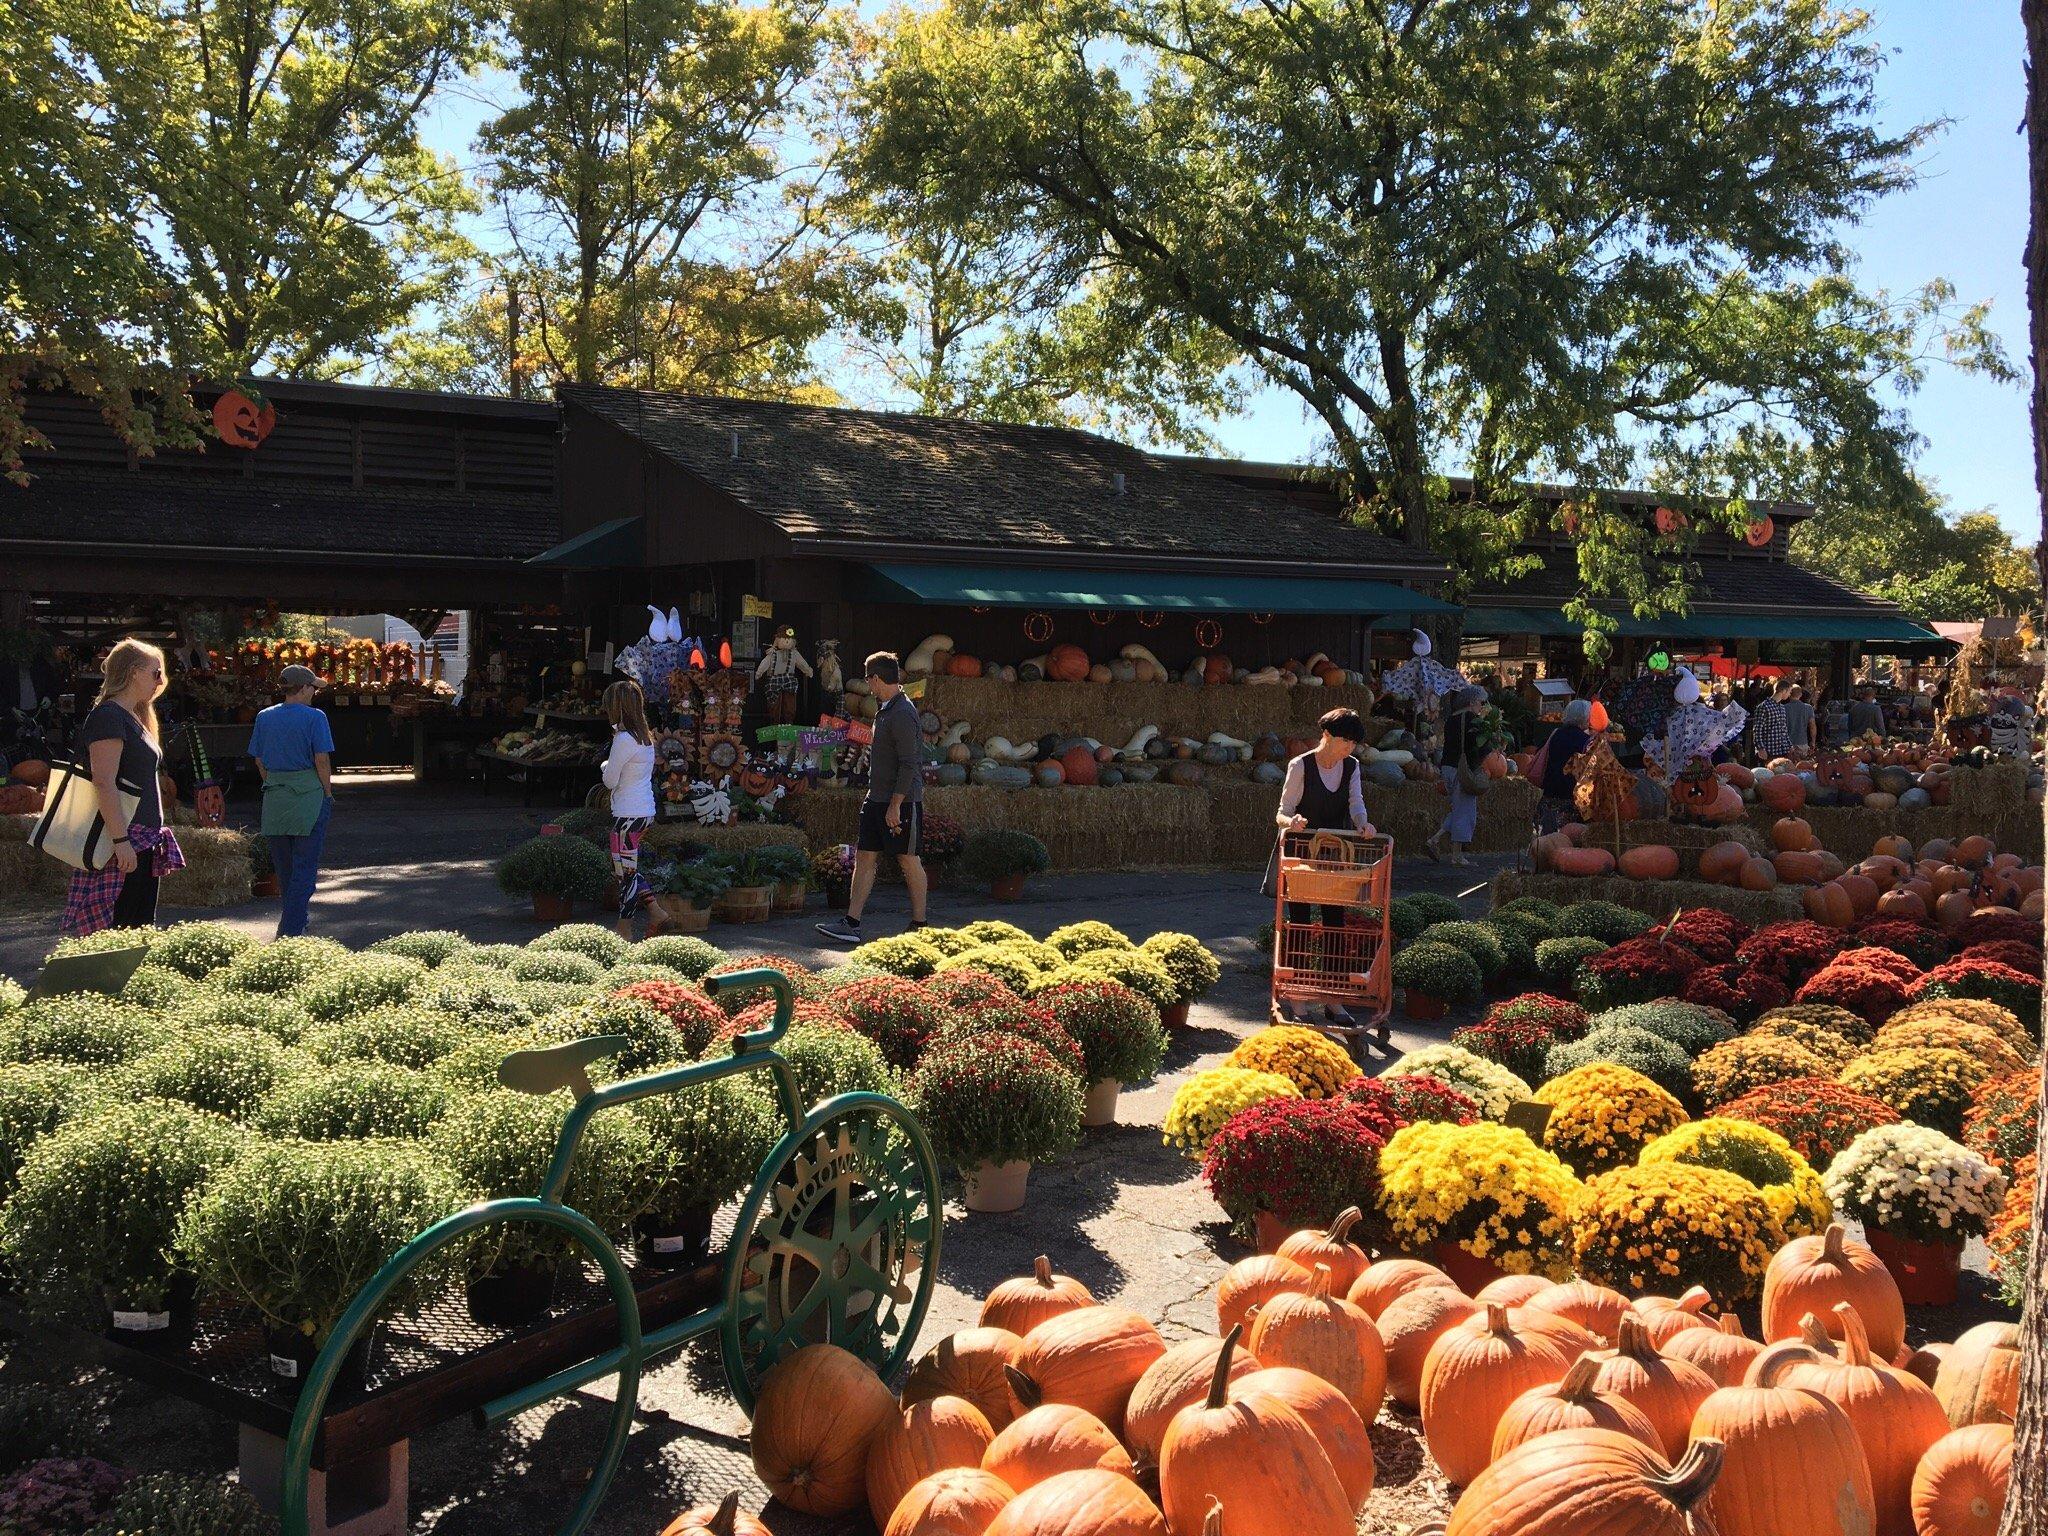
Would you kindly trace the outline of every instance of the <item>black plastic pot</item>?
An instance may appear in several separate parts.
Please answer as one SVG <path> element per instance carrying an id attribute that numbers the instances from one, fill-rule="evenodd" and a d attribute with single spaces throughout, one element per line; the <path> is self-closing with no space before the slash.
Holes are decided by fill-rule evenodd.
<path id="1" fill-rule="evenodd" d="M 112 1342 L 154 1353 L 169 1353 L 183 1349 L 192 1340 L 196 1314 L 196 1282 L 193 1276 L 182 1274 L 172 1278 L 161 1306 L 141 1306 L 119 1296 L 109 1295 L 109 1324 L 105 1336 Z"/>
<path id="2" fill-rule="evenodd" d="M 320 1346 L 309 1336 L 300 1331 L 266 1327 L 264 1337 L 272 1378 L 294 1396 L 307 1378 L 320 1352 Z M 334 1393 L 359 1392 L 364 1388 L 372 1331 L 357 1340 L 343 1357 L 333 1388 Z"/>
<path id="3" fill-rule="evenodd" d="M 671 1213 L 645 1216 L 638 1224 L 636 1251 L 640 1263 L 646 1267 L 664 1270 L 696 1266 L 708 1259 L 714 1208 L 708 1204 Z"/>
<path id="4" fill-rule="evenodd" d="M 545 1315 L 553 1301 L 559 1269 L 555 1262 L 536 1265 L 505 1268 L 471 1279 L 466 1286 L 466 1302 L 470 1318 L 479 1325 L 515 1329 L 533 1324 Z"/>

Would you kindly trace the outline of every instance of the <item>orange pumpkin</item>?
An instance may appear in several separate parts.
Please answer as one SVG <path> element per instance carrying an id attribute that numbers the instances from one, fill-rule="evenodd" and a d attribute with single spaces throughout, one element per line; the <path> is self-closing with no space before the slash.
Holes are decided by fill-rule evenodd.
<path id="1" fill-rule="evenodd" d="M 1722 1315 L 1716 1328 L 1690 1328 L 1681 1331 L 1661 1346 L 1661 1352 L 1669 1358 L 1696 1366 L 1720 1387 L 1740 1385 L 1748 1368 L 1765 1346 L 1744 1333 L 1740 1320 L 1732 1313 Z"/>
<path id="2" fill-rule="evenodd" d="M 1322 1446 L 1340 1480 L 1354 1511 L 1362 1510 L 1372 1490 L 1376 1467 L 1366 1424 L 1342 1393 L 1318 1376 L 1291 1366 L 1264 1367 L 1234 1381 L 1230 1390 L 1234 1399 L 1260 1395 L 1276 1398 L 1303 1419 Z"/>
<path id="3" fill-rule="evenodd" d="M 1135 1386 L 1126 1407 L 1124 1442 L 1140 1464 L 1156 1465 L 1166 1429 L 1181 1409 L 1205 1396 L 1224 1344 L 1218 1338 L 1194 1337 L 1172 1346 L 1148 1367 Z M 1234 1377 L 1250 1376 L 1260 1368 L 1260 1362 L 1247 1350 L 1232 1351 L 1231 1371 Z"/>
<path id="4" fill-rule="evenodd" d="M 1905 837 L 1895 834 L 1878 837 L 1872 845 L 1872 855 L 1877 856 L 1884 856 L 1911 863 L 1915 856 L 1915 851 L 1910 841 Z"/>
<path id="5" fill-rule="evenodd" d="M 1865 874 L 1852 870 L 1837 877 L 1834 883 L 1842 889 L 1849 900 L 1854 918 L 1859 918 L 1871 915 L 1875 910 L 1880 892 L 1875 881 Z"/>
<path id="6" fill-rule="evenodd" d="M 1740 871 L 1737 883 L 1742 889 L 1756 891 L 1773 889 L 1778 884 L 1778 875 L 1772 864 L 1761 857 L 1747 858 Z"/>
<path id="7" fill-rule="evenodd" d="M 1773 868 L 1780 882 L 1803 885 L 1819 885 L 1824 878 L 1824 865 L 1814 853 L 1807 851 L 1781 851 L 1773 858 Z M 1845 913 L 1847 909 L 1846 897 L 1842 903 Z"/>
<path id="8" fill-rule="evenodd" d="M 1307 1229 L 1290 1234 L 1277 1248 L 1276 1254 L 1312 1270 L 1317 1263 L 1327 1266 L 1330 1272 L 1332 1293 L 1346 1294 L 1371 1263 L 1365 1250 L 1349 1240 L 1349 1234 L 1362 1218 L 1362 1211 L 1353 1205 L 1340 1212 L 1328 1229 Z"/>
<path id="9" fill-rule="evenodd" d="M 1561 1380 L 1574 1356 L 1548 1334 L 1512 1325 L 1506 1308 L 1489 1304 L 1481 1313 L 1449 1329 L 1432 1345 L 1423 1369 L 1420 1403 L 1428 1448 L 1449 1482 L 1470 1483 L 1488 1465 L 1495 1428 L 1508 1407 L 1526 1390 Z"/>
<path id="10" fill-rule="evenodd" d="M 896 1412 L 896 1401 L 871 1367 L 852 1353 L 831 1344 L 806 1345 L 776 1363 L 763 1377 L 754 1410 L 750 1446 L 756 1473 L 777 1499 L 804 1513 L 832 1516 L 848 1514 L 859 1507 L 865 1495 L 865 1464 L 870 1443 Z"/>
<path id="11" fill-rule="evenodd" d="M 1700 1368 L 1662 1354 L 1651 1341 L 1641 1316 L 1631 1313 L 1619 1321 L 1615 1346 L 1588 1356 L 1597 1363 L 1593 1389 L 1624 1399 L 1640 1409 L 1653 1424 L 1668 1455 L 1681 1455 L 1688 1441 L 1693 1414 L 1715 1387 L 1715 1382 Z"/>
<path id="12" fill-rule="evenodd" d="M 1809 851 L 1815 847 L 1816 839 L 1811 825 L 1802 818 L 1782 817 L 1772 824 L 1770 834 L 1774 847 L 1781 851 Z"/>
<path id="13" fill-rule="evenodd" d="M 1856 913 L 1848 895 L 1837 883 L 1829 883 L 1811 887 L 1803 893 L 1803 904 L 1807 917 L 1813 921 L 1832 928 L 1845 929 L 1854 921 Z M 1778 867 L 1781 877 L 1790 878 L 1781 861 L 1788 859 L 1812 859 L 1812 854 L 1780 854 Z"/>
<path id="14" fill-rule="evenodd" d="M 1680 1332 L 1688 1329 L 1714 1327 L 1714 1320 L 1704 1315 L 1711 1302 L 1711 1296 L 1703 1287 L 1693 1286 L 1679 1297 L 1645 1296 L 1632 1303 L 1631 1311 L 1641 1318 L 1651 1343 L 1660 1349 Z"/>
<path id="15" fill-rule="evenodd" d="M 1280 1519 L 1294 1536 L 1354 1536 L 1353 1505 L 1326 1452 L 1307 1423 L 1278 1397 L 1258 1392 L 1231 1400 L 1228 1393 L 1230 1363 L 1240 1337 L 1235 1328 L 1225 1338 L 1206 1398 L 1182 1410 L 1169 1427 L 1161 1450 L 1159 1480 L 1162 1507 L 1170 1536 L 1198 1536 L 1211 1505 L 1228 1494 L 1234 1506 Z"/>
<path id="16" fill-rule="evenodd" d="M 1488 1283 L 1475 1293 L 1474 1299 L 1483 1305 L 1496 1302 L 1512 1309 L 1522 1307 L 1534 1297 L 1555 1287 L 1555 1283 L 1542 1276 L 1509 1274 L 1502 1276 Z"/>
<path id="17" fill-rule="evenodd" d="M 1136 1476 L 1131 1457 L 1107 1426 L 1096 1415 L 1073 1405 L 1041 1402 L 1034 1384 L 1012 1371 L 1012 1385 L 1023 1411 L 995 1437 L 982 1457 L 982 1467 L 1019 1493 L 1062 1473 L 1083 1470 L 1103 1470 L 1127 1476 Z"/>
<path id="18" fill-rule="evenodd" d="M 1099 783 L 1099 764 L 1094 752 L 1085 745 L 1077 744 L 1061 755 L 1059 761 L 1066 783 L 1079 786 L 1093 786 Z"/>
<path id="19" fill-rule="evenodd" d="M 896 1507 L 883 1531 L 883 1536 L 982 1536 L 988 1526 L 1014 1496 L 1014 1491 L 993 1475 L 978 1468 L 953 1468 L 934 1473 L 910 1489 Z"/>
<path id="20" fill-rule="evenodd" d="M 1413 1259 L 1396 1258 L 1379 1260 L 1368 1265 L 1347 1289 L 1345 1298 L 1376 1319 L 1395 1301 L 1412 1290 L 1430 1286 L 1457 1288 L 1449 1276 L 1435 1265 Z"/>
<path id="21" fill-rule="evenodd" d="M 1927 903 L 1917 891 L 1904 887 L 1895 887 L 1880 896 L 1876 910 L 1879 916 L 1905 919 L 1914 922 L 1924 922 L 1929 916 Z"/>
<path id="22" fill-rule="evenodd" d="M 1623 877 L 1644 880 L 1669 880 L 1676 877 L 1679 869 L 1679 856 L 1675 849 L 1666 845 L 1646 844 L 1625 850 L 1619 860 L 1619 872 Z"/>
<path id="23" fill-rule="evenodd" d="M 1996 851 L 1995 845 L 1990 838 L 1979 835 L 1971 835 L 1963 838 L 1956 846 L 1954 855 L 1955 861 L 1969 868 L 1976 869 L 1989 863 Z"/>
<path id="24" fill-rule="evenodd" d="M 1368 1424 L 1377 1416 L 1384 1393 L 1387 1373 L 1383 1343 L 1372 1320 L 1359 1307 L 1331 1295 L 1331 1275 L 1328 1265 L 1316 1265 L 1304 1290 L 1278 1294 L 1259 1309 L 1247 1341 L 1250 1352 L 1265 1365 L 1292 1365 L 1322 1377 L 1342 1392 Z"/>
<path id="25" fill-rule="evenodd" d="M 1387 1386 L 1390 1397 L 1411 1411 L 1420 1405 L 1422 1380 L 1429 1355 L 1441 1336 L 1481 1312 L 1479 1304 L 1452 1285 L 1424 1285 L 1394 1299 L 1375 1320 L 1387 1357 Z"/>
<path id="26" fill-rule="evenodd" d="M 1232 1265 L 1218 1283 L 1216 1298 L 1219 1335 L 1228 1333 L 1231 1328 L 1248 1324 L 1250 1311 L 1284 1291 L 1297 1290 L 1307 1283 L 1310 1273 L 1304 1266 L 1274 1255 L 1258 1255 Z"/>
<path id="27" fill-rule="evenodd" d="M 1446 1536 L 1711 1536 L 1712 1526 L 1694 1516 L 1720 1474 L 1722 1449 L 1718 1442 L 1704 1439 L 1692 1446 L 1677 1468 L 1671 1467 L 1656 1451 L 1612 1430 L 1592 1429 L 1553 1433 L 1525 1442 L 1480 1475 L 1461 1495 L 1446 1528 Z"/>
<path id="28" fill-rule="evenodd" d="M 988 1420 L 967 1399 L 951 1396 L 941 1396 L 905 1405 L 875 1433 L 868 1450 L 864 1480 L 870 1512 L 878 1529 L 886 1526 L 896 1508 L 912 1487 L 933 1473 L 950 1469 L 978 1467 L 994 1435 Z"/>
<path id="29" fill-rule="evenodd" d="M 1910 1510 L 1917 1536 L 1996 1536 L 2006 1501 L 2010 1478 L 2014 1431 L 2011 1425 L 1986 1423 L 1950 1431 L 1924 1453 L 1915 1471 L 1909 1495 Z"/>
<path id="30" fill-rule="evenodd" d="M 1702 880 L 1718 884 L 1733 884 L 1752 855 L 1752 850 L 1742 843 L 1730 840 L 1711 845 L 1700 853 L 1699 867 Z"/>
<path id="31" fill-rule="evenodd" d="M 1816 1395 L 1776 1385 L 1722 1385 L 1701 1402 L 1693 1418 L 1692 1435 L 1722 1442 L 1724 1467 L 1704 1506 L 1719 1536 L 1863 1536 L 1873 1528 L 1874 1497 L 1867 1466 L 1853 1426 L 1839 1407 Z"/>
<path id="32" fill-rule="evenodd" d="M 1581 1355 L 1558 1382 L 1533 1388 L 1515 1399 L 1498 1421 L 1490 1450 L 1495 1461 L 1527 1441 L 1555 1431 L 1596 1428 L 1628 1435 L 1652 1449 L 1662 1450 L 1656 1427 L 1642 1411 L 1621 1397 L 1597 1391 L 1593 1385 L 1600 1365 L 1592 1355 Z"/>
<path id="33" fill-rule="evenodd" d="M 47 787 L 50 771 L 47 761 L 33 758 L 26 758 L 9 766 L 6 771 L 11 782 L 39 789 Z"/>
<path id="34" fill-rule="evenodd" d="M 1807 796 L 1806 784 L 1795 773 L 1776 773 L 1756 790 L 1759 802 L 1785 816 L 1804 807 Z"/>
<path id="35" fill-rule="evenodd" d="M 1135 1312 L 1100 1305 L 1081 1308 L 1047 1319 L 1025 1335 L 1015 1369 L 1032 1383 L 1043 1401 L 1068 1403 L 1092 1412 L 1115 1433 L 1122 1433 L 1126 1402 L 1147 1368 L 1165 1352 L 1165 1345 L 1151 1324 Z"/>
<path id="36" fill-rule="evenodd" d="M 1039 1255 L 1030 1276 L 1004 1281 L 994 1287 L 984 1302 L 978 1320 L 982 1326 L 1002 1329 L 1021 1337 L 1041 1322 L 1077 1308 L 1096 1305 L 1094 1296 L 1082 1282 L 1053 1272 L 1048 1256 Z"/>
<path id="37" fill-rule="evenodd" d="M 982 662 L 969 655 L 955 653 L 947 664 L 948 675 L 961 678 L 979 678 L 983 672 Z"/>
<path id="38" fill-rule="evenodd" d="M 906 1377 L 900 1399 L 905 1404 L 948 1395 L 965 1399 L 979 1409 L 994 1430 L 1008 1424 L 1017 1411 L 1006 1375 L 1023 1341 L 1005 1329 L 978 1327 L 959 1331 L 940 1340 L 914 1364 Z"/>
<path id="39" fill-rule="evenodd" d="M 1552 856 L 1552 868 L 1559 874 L 1580 877 L 1598 877 L 1611 874 L 1615 867 L 1615 857 L 1605 849 L 1594 847 L 1573 847 L 1555 851 Z"/>
<path id="40" fill-rule="evenodd" d="M 1158 1509 L 1131 1478 L 1107 1471 L 1089 1470 L 1062 1473 L 1037 1484 L 1010 1501 L 988 1526 L 985 1536 L 1167 1536 L 1167 1527 Z"/>
<path id="41" fill-rule="evenodd" d="M 1978 1424 L 2012 1424 L 2016 1421 L 2023 1341 L 2019 1328 L 2011 1323 L 1995 1321 L 1977 1325 L 1960 1336 L 1941 1359 L 1932 1387 L 1952 1427 L 1959 1429 Z"/>
<path id="42" fill-rule="evenodd" d="M 1859 1315 L 1872 1351 L 1889 1360 L 1905 1342 L 1905 1313 L 1899 1289 L 1892 1275 L 1867 1245 L 1849 1238 L 1841 1223 L 1832 1223 L 1822 1235 L 1792 1239 L 1773 1256 L 1764 1273 L 1761 1302 L 1761 1325 L 1765 1342 L 1799 1337 L 1801 1319 L 1810 1313 L 1820 1319 L 1832 1336 L 1840 1337 L 1840 1326 L 1832 1310 L 1837 1303 L 1850 1303 Z"/>
<path id="43" fill-rule="evenodd" d="M 1088 656 L 1081 647 L 1068 643 L 1063 643 L 1053 647 L 1048 654 L 1045 666 L 1047 678 L 1055 681 L 1076 682 L 1087 680 L 1091 670 Z"/>
<path id="44" fill-rule="evenodd" d="M 736 1490 L 728 1493 L 717 1506 L 698 1506 L 684 1511 L 663 1529 L 661 1536 L 773 1536 L 767 1526 L 756 1517 L 739 1510 L 740 1493 Z"/>
<path id="45" fill-rule="evenodd" d="M 1565 1317 L 1602 1341 L 1611 1341 L 1622 1316 L 1630 1310 L 1628 1299 L 1618 1292 L 1585 1279 L 1550 1286 L 1525 1302 L 1525 1310 L 1546 1312 Z"/>

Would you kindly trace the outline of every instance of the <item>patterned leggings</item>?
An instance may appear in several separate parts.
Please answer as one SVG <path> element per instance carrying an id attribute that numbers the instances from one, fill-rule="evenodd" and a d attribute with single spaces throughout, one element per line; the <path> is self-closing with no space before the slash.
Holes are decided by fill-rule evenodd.
<path id="1" fill-rule="evenodd" d="M 619 913 L 621 917 L 630 917 L 645 905 L 652 892 L 640 874 L 639 858 L 642 839 L 652 820 L 648 817 L 613 817 L 609 843 L 611 861 L 620 886 Z"/>

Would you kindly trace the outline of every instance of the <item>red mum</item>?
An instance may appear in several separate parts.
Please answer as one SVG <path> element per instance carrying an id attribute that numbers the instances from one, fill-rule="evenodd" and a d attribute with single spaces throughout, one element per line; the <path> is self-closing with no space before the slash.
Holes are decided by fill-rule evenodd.
<path id="1" fill-rule="evenodd" d="M 686 1053 L 692 1057 L 699 1056 L 727 1023 L 727 1017 L 700 987 L 685 983 L 649 979 L 619 989 L 612 994 L 645 1002 L 666 1016 L 682 1035 Z"/>
<path id="2" fill-rule="evenodd" d="M 1857 923 L 1850 931 L 1860 944 L 1896 950 L 1923 968 L 1937 965 L 1950 954 L 1951 947 L 1947 937 L 1934 927 L 1904 919 L 1874 916 Z"/>
<path id="3" fill-rule="evenodd" d="M 1737 947 L 1736 958 L 1746 964 L 1766 970 L 1795 988 L 1819 971 L 1842 948 L 1843 936 L 1836 930 L 1803 919 L 1776 922 L 1762 927 Z"/>
<path id="4" fill-rule="evenodd" d="M 1899 1114 L 1884 1102 L 1846 1088 L 1828 1077 L 1807 1077 L 1771 1083 L 1709 1110 L 1708 1115 L 1744 1120 L 1777 1131 L 1816 1169 L 1825 1168 L 1834 1157 L 1867 1129 L 1900 1122 Z"/>
<path id="5" fill-rule="evenodd" d="M 1767 971 L 1737 963 L 1705 967 L 1688 977 L 1681 995 L 1684 1001 L 1717 1008 L 1746 1024 L 1790 1000 L 1790 989 L 1779 978 Z"/>
<path id="6" fill-rule="evenodd" d="M 1915 1002 L 1925 998 L 1979 998 L 1998 1004 L 2030 1024 L 2040 1017 L 2042 984 L 2040 979 L 1992 960 L 1958 959 L 1935 968 L 1919 978 L 1910 996 Z"/>
<path id="7" fill-rule="evenodd" d="M 1712 907 L 1696 907 L 1682 912 L 1670 929 L 1670 937 L 1685 945 L 1709 964 L 1721 964 L 1734 960 L 1738 947 L 1755 932 L 1751 926 L 1733 915 Z"/>
<path id="8" fill-rule="evenodd" d="M 2010 939 L 1971 944 L 1957 957 L 1964 961 L 1989 961 L 2004 965 L 2038 979 L 2043 976 L 2043 956 L 2041 948 Z"/>
<path id="9" fill-rule="evenodd" d="M 1906 1004 L 1909 983 L 1903 983 L 1889 968 L 1844 957 L 1830 963 L 1801 986 L 1795 995 L 1794 1002 L 1831 1004 L 1855 1013 L 1874 1026 L 1880 1026 Z M 1858 955 L 1880 953 L 1902 961 L 1893 951 L 1853 951 Z"/>

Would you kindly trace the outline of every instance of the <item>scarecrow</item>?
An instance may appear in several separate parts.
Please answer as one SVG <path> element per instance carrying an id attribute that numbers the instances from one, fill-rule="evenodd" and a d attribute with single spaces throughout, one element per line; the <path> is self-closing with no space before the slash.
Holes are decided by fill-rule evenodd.
<path id="1" fill-rule="evenodd" d="M 1703 702 L 1698 678 L 1688 670 L 1680 672 L 1674 691 L 1674 706 L 1666 715 L 1662 736 L 1647 738 L 1643 744 L 1644 753 L 1671 786 L 1672 799 L 1681 806 L 1712 799 L 1715 787 L 1712 758 L 1715 751 L 1739 736 L 1748 718 L 1746 708 L 1732 701 L 1718 710 Z"/>
<path id="2" fill-rule="evenodd" d="M 796 630 L 787 624 L 777 632 L 773 644 L 754 669 L 753 680 L 761 686 L 770 727 L 776 734 L 778 760 L 786 765 L 794 751 L 795 739 L 794 727 L 801 679 L 816 676 L 810 663 L 796 647 Z"/>
<path id="3" fill-rule="evenodd" d="M 1415 721 L 1414 731 L 1424 756 L 1436 760 L 1441 739 L 1440 704 L 1441 698 L 1471 685 L 1461 673 L 1436 661 L 1431 655 L 1432 643 L 1426 632 L 1414 629 L 1410 659 L 1384 675 L 1381 681 L 1381 694 L 1411 700 Z"/>

